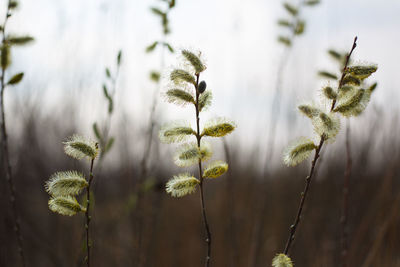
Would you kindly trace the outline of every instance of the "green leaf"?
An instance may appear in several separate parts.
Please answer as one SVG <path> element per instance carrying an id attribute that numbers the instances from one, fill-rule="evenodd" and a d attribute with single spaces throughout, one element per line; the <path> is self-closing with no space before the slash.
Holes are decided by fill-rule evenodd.
<path id="1" fill-rule="evenodd" d="M 113 111 L 114 106 L 113 103 L 113 99 L 110 97 L 108 98 L 109 102 L 108 108 L 108 112 L 110 115 Z"/>
<path id="2" fill-rule="evenodd" d="M 319 4 L 321 2 L 318 0 L 309 0 L 303 3 L 306 5 L 309 6 L 314 6 Z"/>
<path id="3" fill-rule="evenodd" d="M 107 87 L 104 83 L 103 86 L 103 91 L 104 95 L 107 99 L 111 97 L 109 96 Z"/>
<path id="4" fill-rule="evenodd" d="M 108 152 L 110 150 L 114 143 L 115 139 L 114 137 L 111 137 L 108 141 L 104 149 L 104 153 Z"/>
<path id="5" fill-rule="evenodd" d="M 343 57 L 343 55 L 335 50 L 331 49 L 329 51 L 328 49 L 328 54 L 335 59 L 341 61 Z"/>
<path id="6" fill-rule="evenodd" d="M 296 35 L 302 35 L 300 34 L 304 33 L 305 26 L 305 22 L 301 20 L 300 19 L 297 23 L 297 24 L 295 28 L 294 33 Z"/>
<path id="7" fill-rule="evenodd" d="M 176 1 L 175 0 L 171 0 L 169 4 L 169 8 L 172 9 L 175 5 Z"/>
<path id="8" fill-rule="evenodd" d="M 151 45 L 150 45 L 146 47 L 146 52 L 149 53 L 153 51 L 156 47 L 158 45 L 158 41 L 153 42 Z"/>
<path id="9" fill-rule="evenodd" d="M 18 2 L 16 1 L 10 1 L 9 4 L 8 8 L 11 9 L 9 10 L 16 9 L 18 6 Z"/>
<path id="10" fill-rule="evenodd" d="M 279 21 L 278 19 L 278 25 L 285 27 L 292 27 L 292 25 L 289 21 L 284 19 L 280 19 Z"/>
<path id="11" fill-rule="evenodd" d="M 292 5 L 286 2 L 285 4 L 284 2 L 284 7 L 291 15 L 296 16 L 297 16 L 298 12 L 298 9 Z"/>
<path id="12" fill-rule="evenodd" d="M 160 78 L 160 73 L 157 71 L 151 71 L 150 74 L 150 79 L 155 82 L 157 82 L 155 83 L 159 82 Z"/>
<path id="13" fill-rule="evenodd" d="M 278 36 L 278 42 L 280 42 L 287 46 L 291 46 L 291 40 L 289 38 L 282 36 Z"/>
<path id="14" fill-rule="evenodd" d="M 111 78 L 111 73 L 109 69 L 110 68 L 107 68 L 105 69 L 106 75 L 108 78 Z"/>
<path id="15" fill-rule="evenodd" d="M 372 84 L 368 89 L 372 92 L 376 89 L 377 85 L 378 85 L 376 81 L 375 83 Z"/>
<path id="16" fill-rule="evenodd" d="M 15 74 L 7 83 L 7 84 L 12 85 L 19 83 L 22 79 L 24 75 L 24 73 L 17 73 L 19 74 Z"/>
<path id="17" fill-rule="evenodd" d="M 151 10 L 154 14 L 161 16 L 165 16 L 166 14 L 159 9 L 160 8 L 152 7 Z"/>
<path id="18" fill-rule="evenodd" d="M 93 130 L 93 131 L 96 137 L 100 142 L 102 139 L 101 135 L 96 122 L 95 123 L 94 122 L 92 126 Z"/>
<path id="19" fill-rule="evenodd" d="M 11 45 L 25 45 L 33 41 L 34 39 L 33 37 L 29 36 L 8 36 L 7 38 L 7 42 Z"/>
<path id="20" fill-rule="evenodd" d="M 165 45 L 171 53 L 174 53 L 174 49 L 172 47 L 169 43 L 164 43 L 164 47 Z"/>
<path id="21" fill-rule="evenodd" d="M 326 71 L 319 71 L 318 74 L 319 75 L 326 78 L 336 80 L 339 78 L 336 75 Z"/>
<path id="22" fill-rule="evenodd" d="M 121 64 L 122 50 L 119 50 L 117 57 L 117 65 L 119 66 Z"/>

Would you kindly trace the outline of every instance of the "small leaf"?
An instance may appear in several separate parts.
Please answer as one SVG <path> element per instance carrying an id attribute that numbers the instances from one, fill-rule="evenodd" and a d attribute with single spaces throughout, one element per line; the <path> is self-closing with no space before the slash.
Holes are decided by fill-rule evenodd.
<path id="1" fill-rule="evenodd" d="M 337 60 L 342 61 L 343 57 L 343 55 L 336 51 L 332 49 L 330 49 L 329 51 L 328 49 L 328 54 L 332 57 Z"/>
<path id="2" fill-rule="evenodd" d="M 325 138 L 326 140 L 334 138 L 338 133 L 340 129 L 340 122 L 339 118 L 332 113 L 328 114 L 323 112 L 320 112 L 318 116 L 317 116 L 312 119 L 312 123 L 314 127 L 314 131 L 320 136 Z"/>
<path id="3" fill-rule="evenodd" d="M 291 46 L 291 39 L 290 39 L 287 37 L 282 36 L 278 36 L 278 42 L 279 42 L 287 46 Z"/>
<path id="4" fill-rule="evenodd" d="M 331 88 L 333 87 L 327 86 L 323 88 L 323 93 L 326 98 L 331 100 L 335 100 L 337 97 L 337 93 Z"/>
<path id="5" fill-rule="evenodd" d="M 8 37 L 7 38 L 7 42 L 11 45 L 25 45 L 33 41 L 34 39 L 33 37 L 29 36 L 10 36 Z"/>
<path id="6" fill-rule="evenodd" d="M 94 122 L 92 126 L 93 130 L 93 131 L 96 137 L 100 142 L 101 144 L 102 138 L 96 122 L 95 123 Z"/>
<path id="7" fill-rule="evenodd" d="M 203 177 L 208 178 L 216 178 L 227 172 L 228 168 L 228 164 L 226 162 L 220 161 L 215 161 L 206 167 L 203 174 Z"/>
<path id="8" fill-rule="evenodd" d="M 79 204 L 75 197 L 69 196 L 55 196 L 51 198 L 50 199 L 48 203 L 49 207 L 51 211 L 58 213 L 62 215 L 70 216 L 74 215 L 79 212 L 85 212 L 86 210 L 84 207 Z"/>
<path id="9" fill-rule="evenodd" d="M 226 135 L 231 133 L 236 127 L 236 125 L 232 122 L 224 118 L 216 118 L 206 122 L 202 133 L 201 136 L 220 137 L 222 137 Z"/>
<path id="10" fill-rule="evenodd" d="M 375 83 L 372 84 L 368 89 L 372 92 L 376 89 L 377 85 L 378 85 L 376 81 Z"/>
<path id="11" fill-rule="evenodd" d="M 284 19 L 280 19 L 279 21 L 278 19 L 278 25 L 285 27 L 292 27 L 292 23 L 288 22 L 290 21 Z"/>
<path id="12" fill-rule="evenodd" d="M 313 141 L 309 139 L 304 137 L 300 137 L 289 144 L 287 148 L 285 150 L 283 154 L 283 159 L 284 163 L 288 166 L 295 166 L 309 157 L 311 153 L 315 148 L 316 150 L 316 146 Z"/>
<path id="13" fill-rule="evenodd" d="M 117 57 L 117 65 L 120 66 L 122 57 L 122 50 L 119 50 Z"/>
<path id="14" fill-rule="evenodd" d="M 371 90 L 359 89 L 351 92 L 353 93 L 353 94 L 349 96 L 345 97 L 341 100 L 333 111 L 336 112 L 340 112 L 344 117 L 356 116 L 360 114 L 364 111 L 370 100 L 371 92 Z"/>
<path id="15" fill-rule="evenodd" d="M 359 86 L 361 84 L 361 80 L 356 77 L 355 77 L 350 74 L 346 74 L 344 78 L 343 77 L 342 85 L 347 85 L 347 84 Z"/>
<path id="16" fill-rule="evenodd" d="M 113 145 L 115 141 L 115 138 L 113 137 L 111 137 L 108 141 L 104 149 L 104 153 L 108 152 L 111 148 Z"/>
<path id="17" fill-rule="evenodd" d="M 284 2 L 284 7 L 291 15 L 296 16 L 297 16 L 298 12 L 298 9 L 292 5 L 286 2 L 285 4 Z"/>
<path id="18" fill-rule="evenodd" d="M 167 100 L 169 103 L 173 103 L 178 105 L 185 106 L 186 104 L 195 103 L 193 95 L 186 91 L 181 89 L 171 89 L 167 91 L 165 95 Z"/>
<path id="19" fill-rule="evenodd" d="M 195 53 L 188 50 L 182 50 L 181 52 L 183 57 L 192 65 L 195 70 L 195 71 L 197 74 L 202 72 L 206 69 L 206 65 L 204 64 L 200 58 L 200 54 L 198 55 L 195 54 Z"/>
<path id="20" fill-rule="evenodd" d="M 153 42 L 151 45 L 150 45 L 146 47 L 146 52 L 149 53 L 153 51 L 156 47 L 158 45 L 158 41 Z"/>
<path id="21" fill-rule="evenodd" d="M 196 85 L 196 80 L 194 76 L 185 70 L 179 69 L 174 69 L 170 74 L 170 78 L 175 84 L 179 84 L 183 82 L 192 83 L 190 84 Z"/>
<path id="22" fill-rule="evenodd" d="M 164 43 L 164 47 L 165 45 L 171 53 L 174 53 L 174 49 L 172 47 L 169 43 Z"/>
<path id="23" fill-rule="evenodd" d="M 111 78 L 111 73 L 108 67 L 105 69 L 106 76 L 109 78 Z"/>
<path id="24" fill-rule="evenodd" d="M 319 4 L 321 2 L 318 0 L 309 0 L 303 3 L 306 5 L 309 6 L 315 6 Z"/>
<path id="25" fill-rule="evenodd" d="M 104 95 L 108 100 L 110 98 L 107 87 L 104 83 L 103 86 L 103 91 Z"/>
<path id="26" fill-rule="evenodd" d="M 24 73 L 20 73 L 16 74 L 6 83 L 10 85 L 14 85 L 18 83 L 23 79 Z"/>
<path id="27" fill-rule="evenodd" d="M 97 143 L 91 140 L 81 136 L 77 135 L 74 135 L 70 137 L 64 142 L 63 141 L 64 146 L 64 150 L 67 155 L 71 156 L 71 157 L 79 160 L 85 157 L 92 159 L 96 158 L 98 154 L 99 149 Z"/>
<path id="28" fill-rule="evenodd" d="M 319 71 L 318 74 L 319 75 L 325 78 L 332 79 L 332 80 L 336 80 L 339 78 L 336 75 L 326 71 Z"/>
<path id="29" fill-rule="evenodd" d="M 207 109 L 211 104 L 212 100 L 212 92 L 209 90 L 200 95 L 199 100 L 199 110 L 200 112 Z"/>
<path id="30" fill-rule="evenodd" d="M 347 68 L 346 69 L 346 73 L 350 73 L 351 75 L 356 77 L 362 80 L 368 77 L 373 73 L 377 71 L 377 66 L 375 65 L 361 65 L 357 66 L 351 66 Z"/>
<path id="31" fill-rule="evenodd" d="M 166 124 L 162 127 L 159 133 L 159 137 L 161 142 L 166 143 L 182 142 L 187 140 L 191 135 L 196 135 L 196 133 L 190 126 L 190 124 L 184 121 L 177 121 Z"/>
<path id="32" fill-rule="evenodd" d="M 8 7 L 10 10 L 16 9 L 18 6 L 18 2 L 16 1 L 10 1 Z"/>
<path id="33" fill-rule="evenodd" d="M 298 108 L 301 113 L 311 119 L 315 117 L 316 116 L 318 116 L 321 111 L 320 109 L 312 105 L 299 105 Z"/>
<path id="34" fill-rule="evenodd" d="M 297 24 L 294 30 L 294 34 L 296 35 L 300 35 L 304 33 L 305 25 L 305 21 L 299 20 L 297 23 Z"/>
<path id="35" fill-rule="evenodd" d="M 159 72 L 157 71 L 151 71 L 150 74 L 150 79 L 155 82 L 158 83 L 160 79 L 160 75 L 161 76 Z"/>
<path id="36" fill-rule="evenodd" d="M 159 8 L 153 7 L 152 6 L 151 11 L 155 14 L 161 16 L 165 16 L 165 13 L 160 10 Z"/>
<path id="37" fill-rule="evenodd" d="M 200 146 L 200 150 L 198 147 L 197 142 L 192 142 L 188 144 L 184 144 L 179 147 L 174 156 L 174 161 L 177 166 L 182 167 L 186 167 L 190 166 L 199 162 L 199 158 L 201 161 L 205 161 L 209 160 L 212 156 L 212 151 L 210 143 L 204 142 L 203 139 Z"/>
<path id="38" fill-rule="evenodd" d="M 108 113 L 111 114 L 113 112 L 114 106 L 113 100 L 110 96 L 108 99 Z"/>
<path id="39" fill-rule="evenodd" d="M 54 196 L 70 196 L 79 194 L 82 190 L 88 186 L 88 184 L 83 174 L 75 171 L 66 171 L 62 172 L 58 172 L 52 175 L 45 185 L 45 188 L 48 193 Z"/>
<path id="40" fill-rule="evenodd" d="M 188 194 L 195 192 L 197 185 L 201 182 L 193 176 L 187 173 L 183 173 L 185 174 L 179 174 L 175 176 L 167 182 L 166 187 L 166 192 L 170 194 L 174 197 L 182 197 Z"/>

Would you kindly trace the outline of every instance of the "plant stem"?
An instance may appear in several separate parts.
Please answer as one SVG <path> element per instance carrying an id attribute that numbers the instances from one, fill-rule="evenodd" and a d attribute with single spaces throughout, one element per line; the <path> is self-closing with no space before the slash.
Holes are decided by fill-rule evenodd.
<path id="1" fill-rule="evenodd" d="M 342 249 L 341 253 L 342 265 L 343 267 L 347 267 L 348 242 L 347 222 L 348 220 L 348 209 L 349 191 L 349 187 L 352 165 L 351 149 L 350 142 L 350 122 L 348 119 L 346 129 L 346 167 L 344 175 L 343 194 L 343 200 L 342 213 L 340 221 L 341 225 L 341 243 Z"/>
<path id="2" fill-rule="evenodd" d="M 206 238 L 205 240 L 207 244 L 207 253 L 205 265 L 207 267 L 210 265 L 211 255 L 211 234 L 208 223 L 206 213 L 206 208 L 204 198 L 204 194 L 203 183 L 204 179 L 202 173 L 202 165 L 201 158 L 199 158 L 198 165 L 199 169 L 199 173 L 200 185 L 199 183 L 200 191 L 200 195 L 202 215 L 206 234 Z M 200 150 L 201 139 L 200 128 L 199 124 L 200 120 L 199 113 L 199 96 L 200 94 L 198 90 L 199 78 L 199 74 L 196 74 L 196 87 L 195 85 L 196 93 L 196 102 L 195 106 L 196 110 L 196 122 L 197 130 L 196 135 L 198 147 Z"/>
<path id="3" fill-rule="evenodd" d="M 325 141 L 324 135 L 322 135 L 319 145 L 316 149 L 314 159 L 313 159 L 309 175 L 306 178 L 306 184 L 304 190 L 301 194 L 301 198 L 300 203 L 294 223 L 290 227 L 290 231 L 288 239 L 284 250 L 284 254 L 288 255 L 293 241 L 295 237 L 296 230 L 299 223 L 300 222 L 304 204 L 306 199 L 314 172 L 315 167 L 317 162 L 322 148 Z M 349 54 L 347 55 L 345 64 L 343 69 L 341 78 L 339 82 L 338 88 L 338 92 L 343 84 L 343 80 L 345 76 L 348 63 L 352 53 L 356 47 L 357 35 L 354 39 L 352 47 Z M 335 100 L 332 101 L 331 112 L 334 109 L 336 102 Z"/>
<path id="4" fill-rule="evenodd" d="M 17 239 L 18 251 L 21 259 L 22 265 L 24 267 L 26 266 L 26 264 L 23 247 L 23 240 L 22 236 L 19 216 L 18 209 L 16 201 L 16 192 L 12 176 L 12 169 L 10 161 L 9 151 L 8 144 L 8 137 L 7 133 L 5 117 L 4 98 L 4 92 L 6 87 L 5 78 L 5 68 L 1 66 L 1 90 L 0 94 L 1 120 L 2 145 L 2 149 L 4 158 L 4 165 L 6 173 L 6 178 L 10 192 L 10 204 L 11 204 L 14 222 L 14 229 Z M 6 16 L 3 24 L 2 31 L 2 44 L 6 46 L 6 37 L 5 32 L 10 10 L 9 6 L 11 1 L 9 0 L 7 5 Z"/>
<path id="5" fill-rule="evenodd" d="M 94 158 L 91 159 L 91 160 L 89 177 L 87 189 L 87 195 L 86 193 L 87 200 L 85 216 L 86 216 L 86 226 L 85 224 L 86 232 L 86 238 L 87 256 L 87 267 L 90 267 L 90 250 L 91 246 L 90 239 L 90 227 L 89 227 L 91 219 L 90 212 L 90 189 L 93 178 L 93 170 Z"/>
<path id="6" fill-rule="evenodd" d="M 290 233 L 284 250 L 284 254 L 288 255 L 292 242 L 294 239 L 294 235 L 301 218 L 301 214 L 303 209 L 304 203 L 308 193 L 312 177 L 313 177 L 314 171 L 319 155 L 320 152 L 324 143 L 324 137 L 322 137 L 320 141 L 319 145 L 315 151 L 315 155 L 312 164 L 309 175 L 306 178 L 306 184 L 304 189 L 302 193 L 301 194 L 301 199 L 297 214 L 297 215 L 294 222 L 290 227 Z"/>

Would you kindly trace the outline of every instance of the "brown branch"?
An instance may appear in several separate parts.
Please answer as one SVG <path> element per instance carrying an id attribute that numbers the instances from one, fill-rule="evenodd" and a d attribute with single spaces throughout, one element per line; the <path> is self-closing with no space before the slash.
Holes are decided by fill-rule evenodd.
<path id="1" fill-rule="evenodd" d="M 26 266 L 25 255 L 24 257 L 23 241 L 17 204 L 16 201 L 16 192 L 12 175 L 12 169 L 10 161 L 9 151 L 8 144 L 8 137 L 7 133 L 5 116 L 4 97 L 4 92 L 7 85 L 5 82 L 5 67 L 1 66 L 1 88 L 0 97 L 1 120 L 2 146 L 3 153 L 4 157 L 4 161 L 3 161 L 6 173 L 6 179 L 10 192 L 10 203 L 12 208 L 12 212 L 14 221 L 14 229 L 17 239 L 18 251 L 21 259 L 22 265 L 24 267 Z M 2 45 L 7 45 L 6 37 L 5 32 L 8 19 L 11 16 L 10 11 L 10 5 L 11 1 L 9 0 L 8 2 L 5 19 L 2 28 Z"/>
<path id="2" fill-rule="evenodd" d="M 87 264 L 87 267 L 90 267 L 90 250 L 91 246 L 90 239 L 90 223 L 91 219 L 90 212 L 90 189 L 93 178 L 93 170 L 94 158 L 92 158 L 91 161 L 89 177 L 87 191 L 86 198 L 87 196 L 86 210 L 85 214 L 86 220 L 86 226 L 85 224 L 86 232 L 86 238 L 87 256 L 86 260 Z"/>
<path id="3" fill-rule="evenodd" d="M 294 240 L 296 231 L 301 219 L 301 215 L 303 210 L 304 205 L 311 182 L 311 180 L 314 174 L 314 170 L 319 157 L 319 155 L 325 141 L 324 135 L 322 135 L 319 145 L 315 151 L 315 155 L 311 167 L 310 172 L 306 179 L 306 184 L 304 190 L 301 194 L 301 198 L 299 206 L 296 217 L 293 224 L 290 227 L 290 231 L 288 239 L 284 250 L 284 254 L 288 255 L 293 241 Z M 338 92 L 342 85 L 345 74 L 350 57 L 352 53 L 356 47 L 357 36 L 356 36 L 349 54 L 347 56 L 345 64 L 343 69 L 341 78 L 338 87 Z M 332 101 L 331 112 L 335 108 L 336 101 Z"/>
<path id="4" fill-rule="evenodd" d="M 206 208 L 204 198 L 204 192 L 203 183 L 204 179 L 202 173 L 202 167 L 201 158 L 199 158 L 198 165 L 199 169 L 199 173 L 200 185 L 199 183 L 200 191 L 200 195 L 202 215 L 206 234 L 206 238 L 205 240 L 207 244 L 207 253 L 205 265 L 207 267 L 210 265 L 211 255 L 211 234 L 206 214 Z M 201 139 L 200 128 L 199 123 L 200 119 L 199 114 L 199 96 L 200 94 L 198 90 L 199 78 L 199 74 L 196 74 L 196 83 L 195 87 L 196 91 L 196 101 L 195 105 L 196 113 L 196 123 L 197 129 L 196 136 L 198 148 L 200 149 Z"/>

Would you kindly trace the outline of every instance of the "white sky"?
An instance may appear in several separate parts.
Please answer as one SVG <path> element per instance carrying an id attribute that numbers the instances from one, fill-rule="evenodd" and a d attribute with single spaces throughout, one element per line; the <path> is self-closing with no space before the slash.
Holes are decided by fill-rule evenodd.
<path id="1" fill-rule="evenodd" d="M 9 22 L 9 31 L 17 33 L 28 33 L 36 38 L 35 43 L 27 47 L 14 49 L 11 72 L 24 71 L 26 75 L 24 81 L 18 89 L 21 94 L 35 95 L 39 99 L 45 99 L 42 110 L 54 112 L 59 107 L 60 99 L 72 99 L 80 108 L 75 115 L 88 121 L 98 120 L 105 103 L 100 90 L 104 79 L 104 65 L 113 67 L 118 49 L 123 49 L 123 64 L 119 82 L 117 111 L 126 110 L 132 122 L 142 125 L 147 121 L 151 100 L 155 87 L 148 79 L 149 70 L 159 68 L 159 53 L 149 55 L 144 52 L 145 47 L 160 37 L 159 19 L 148 10 L 150 6 L 162 6 L 162 2 L 153 0 L 20 0 L 20 8 Z M 171 23 L 172 33 L 169 38 L 170 43 L 176 47 L 195 47 L 202 50 L 208 60 L 208 69 L 203 77 L 214 94 L 214 104 L 206 116 L 221 115 L 234 119 L 239 127 L 236 135 L 246 138 L 250 132 L 256 132 L 255 136 L 262 136 L 268 124 L 271 97 L 275 84 L 275 76 L 282 48 L 276 41 L 277 34 L 283 30 L 276 25 L 277 19 L 286 16 L 280 1 L 264 0 L 177 0 L 177 6 L 171 13 Z M 292 117 L 298 101 L 316 98 L 318 90 L 323 83 L 315 74 L 321 68 L 335 70 L 336 66 L 325 53 L 329 47 L 348 50 L 355 35 L 359 37 L 358 45 L 353 59 L 379 64 L 379 69 L 373 79 L 379 81 L 379 87 L 373 98 L 374 105 L 383 106 L 389 111 L 398 111 L 399 89 L 399 54 L 400 0 L 323 0 L 321 5 L 303 10 L 302 15 L 307 22 L 305 35 L 297 39 L 285 72 L 284 85 L 284 102 L 293 106 L 281 108 Z M 181 109 L 161 103 L 160 119 L 164 122 L 182 115 Z M 283 144 L 298 133 L 291 133 L 282 136 Z M 5 1 L 1 1 L 0 12 L 4 18 Z M 175 57 L 167 57 L 167 66 L 175 62 Z M 311 125 L 301 132 L 311 133 Z"/>

